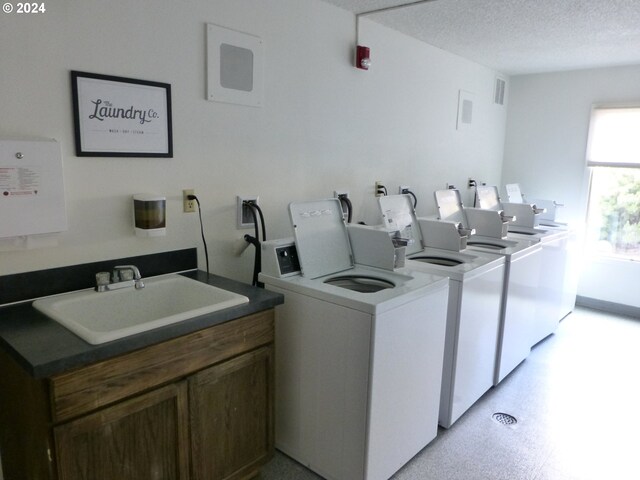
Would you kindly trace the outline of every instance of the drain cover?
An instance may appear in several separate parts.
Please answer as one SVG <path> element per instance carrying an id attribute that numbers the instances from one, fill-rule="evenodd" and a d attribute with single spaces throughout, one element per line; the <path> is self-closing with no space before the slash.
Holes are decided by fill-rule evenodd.
<path id="1" fill-rule="evenodd" d="M 517 419 L 513 416 L 506 413 L 502 413 L 498 412 L 499 413 L 494 413 L 492 416 L 493 420 L 501 424 L 509 426 L 517 424 Z"/>

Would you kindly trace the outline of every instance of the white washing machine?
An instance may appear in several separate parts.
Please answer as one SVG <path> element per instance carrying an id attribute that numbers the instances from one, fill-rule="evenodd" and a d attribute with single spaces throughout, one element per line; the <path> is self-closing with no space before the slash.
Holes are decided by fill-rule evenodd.
<path id="1" fill-rule="evenodd" d="M 388 479 L 436 436 L 443 360 L 448 288 L 448 278 L 405 269 L 391 271 L 355 265 L 339 200 L 329 200 L 291 204 L 289 208 L 296 240 L 263 242 L 263 272 L 259 275 L 266 288 L 284 294 L 285 302 L 276 309 L 276 447 L 325 478 L 343 480 L 366 479 Z"/>
<path id="2" fill-rule="evenodd" d="M 384 227 L 388 234 L 394 232 L 406 242 L 406 264 L 408 268 L 449 277 L 449 296 L 443 374 L 440 403 L 439 424 L 447 429 L 480 398 L 493 385 L 497 351 L 505 265 L 504 256 L 475 251 L 457 251 L 460 246 L 460 233 L 453 223 L 436 222 L 435 228 L 440 225 L 451 228 L 451 241 L 445 243 L 448 249 L 423 247 L 426 238 L 416 218 L 411 196 L 406 195 L 380 196 L 379 201 Z M 364 250 L 362 262 L 368 262 L 366 236 L 371 234 L 371 228 L 358 225 L 349 225 L 348 229 L 351 239 L 356 262 L 360 263 L 359 253 Z"/>
<path id="3" fill-rule="evenodd" d="M 562 238 L 562 246 L 555 245 L 554 266 L 548 271 L 548 276 L 556 280 L 554 309 L 556 307 L 556 315 L 560 320 L 572 312 L 575 304 L 578 280 L 578 240 L 577 233 L 569 224 L 557 221 L 558 208 L 565 206 L 553 200 L 541 199 L 532 199 L 531 203 L 546 210 L 540 214 L 538 228 L 547 231 L 564 231 L 567 238 Z M 515 203 L 529 203 L 521 192 L 519 184 L 507 184 L 506 189 L 509 201 Z M 510 227 L 510 232 L 518 233 L 518 229 Z M 543 263 L 551 265 L 551 260 Z M 557 252 L 558 247 L 562 249 L 561 253 Z M 560 299 L 559 306 L 557 299 L 558 295 Z"/>
<path id="4" fill-rule="evenodd" d="M 545 211 L 540 213 L 538 223 L 542 226 L 547 226 L 558 227 L 568 229 L 568 224 L 556 221 L 556 219 L 558 208 L 565 206 L 552 200 L 540 199 L 532 199 L 528 201 L 523 194 L 519 184 L 515 183 L 505 185 L 508 201 L 512 203 L 526 203 L 533 204 Z"/>
<path id="5" fill-rule="evenodd" d="M 494 386 L 500 382 L 530 354 L 531 341 L 535 320 L 535 312 L 539 288 L 541 244 L 526 240 L 510 240 L 502 238 L 507 234 L 507 224 L 502 218 L 500 212 L 463 207 L 459 192 L 455 190 L 443 190 L 434 192 L 440 219 L 458 222 L 468 229 L 476 229 L 479 234 L 471 236 L 467 242 L 468 250 L 485 252 L 502 255 L 505 259 L 505 273 L 501 312 L 501 320 L 494 382 Z"/>
<path id="6" fill-rule="evenodd" d="M 536 321 L 532 330 L 531 344 L 534 345 L 555 332 L 561 319 L 571 312 L 567 310 L 565 290 L 569 274 L 569 242 L 570 234 L 568 230 L 537 227 L 533 228 L 518 226 L 510 226 L 507 239 L 520 240 L 529 240 L 540 244 L 541 248 L 540 259 L 540 283 L 538 299 L 536 307 Z"/>
<path id="7" fill-rule="evenodd" d="M 476 207 L 483 209 L 504 211 L 505 214 L 510 217 L 509 221 L 509 225 L 516 224 L 526 226 L 535 227 L 539 225 L 540 217 L 544 212 L 544 208 L 538 208 L 535 204 L 531 204 L 519 202 L 502 202 L 498 190 L 496 186 L 482 185 L 476 186 Z"/>
<path id="8" fill-rule="evenodd" d="M 533 325 L 531 341 L 532 346 L 555 332 L 561 319 L 567 316 L 564 289 L 568 282 L 569 232 L 566 228 L 543 227 L 539 225 L 540 217 L 545 214 L 534 205 L 523 202 L 522 194 L 517 202 L 517 197 L 520 192 L 518 184 L 511 184 L 506 186 L 510 201 L 509 205 L 519 206 L 523 214 L 508 223 L 507 239 L 520 240 L 528 240 L 540 243 L 541 248 L 540 259 L 540 283 L 536 308 L 536 319 Z M 478 197 L 479 207 L 485 209 L 501 209 L 503 205 L 496 186 L 478 186 Z"/>

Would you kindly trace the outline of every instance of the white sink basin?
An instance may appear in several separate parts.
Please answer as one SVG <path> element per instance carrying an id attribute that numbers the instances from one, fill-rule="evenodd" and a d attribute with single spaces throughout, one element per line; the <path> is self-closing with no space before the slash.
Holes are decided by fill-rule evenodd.
<path id="1" fill-rule="evenodd" d="M 174 323 L 248 302 L 247 297 L 179 275 L 168 276 L 144 279 L 145 288 L 137 290 L 132 287 L 104 292 L 85 290 L 36 300 L 32 306 L 61 324 L 89 343 L 100 344 Z"/>

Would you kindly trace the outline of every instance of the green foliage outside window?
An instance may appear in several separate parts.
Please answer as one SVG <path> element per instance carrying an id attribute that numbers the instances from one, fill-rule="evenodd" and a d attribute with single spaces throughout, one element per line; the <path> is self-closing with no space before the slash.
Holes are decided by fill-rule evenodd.
<path id="1" fill-rule="evenodd" d="M 601 246 L 605 245 L 614 254 L 633 257 L 640 256 L 640 169 L 626 168 L 596 168 L 593 181 L 598 183 L 593 193 L 597 193 L 600 197 L 597 201 L 597 208 L 599 219 L 599 239 Z"/>

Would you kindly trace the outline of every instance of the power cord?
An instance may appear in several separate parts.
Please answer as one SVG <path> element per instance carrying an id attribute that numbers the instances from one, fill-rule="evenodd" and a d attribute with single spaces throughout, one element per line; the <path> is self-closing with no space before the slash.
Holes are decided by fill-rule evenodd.
<path id="1" fill-rule="evenodd" d="M 198 206 L 198 210 L 200 225 L 202 241 L 203 241 L 205 255 L 206 265 L 206 270 L 208 276 L 210 272 L 209 269 L 209 261 L 208 250 L 204 232 L 202 216 L 201 205 L 198 198 L 194 195 L 188 195 L 187 198 L 189 200 L 195 200 Z"/>
<path id="2" fill-rule="evenodd" d="M 403 188 L 401 193 L 404 194 L 408 194 L 412 196 L 414 205 L 413 206 L 414 210 L 417 206 L 417 202 L 418 203 L 416 195 L 413 192 L 406 188 Z"/>
<path id="3" fill-rule="evenodd" d="M 258 215 L 259 213 L 262 232 L 262 240 L 266 241 L 266 228 L 262 211 L 258 205 L 252 200 L 245 200 L 243 203 L 243 207 L 249 208 L 254 222 L 254 236 L 246 234 L 243 239 L 255 247 L 254 266 L 252 282 L 252 285 L 262 288 L 265 287 L 263 283 L 258 281 L 258 276 L 261 270 L 261 247 L 258 224 Z"/>
<path id="4" fill-rule="evenodd" d="M 248 201 L 248 202 L 251 206 L 251 208 L 257 210 L 258 213 L 260 217 L 262 232 L 262 241 L 266 241 L 266 230 L 265 226 L 264 217 L 261 209 L 258 204 L 253 201 Z M 255 218 L 254 216 L 254 220 L 255 222 Z"/>
<path id="5" fill-rule="evenodd" d="M 337 196 L 342 205 L 346 206 L 347 216 L 347 223 L 351 223 L 352 219 L 352 203 L 346 194 L 341 194 Z"/>

